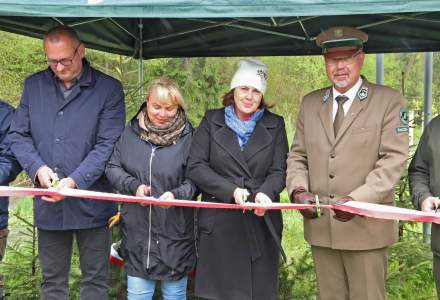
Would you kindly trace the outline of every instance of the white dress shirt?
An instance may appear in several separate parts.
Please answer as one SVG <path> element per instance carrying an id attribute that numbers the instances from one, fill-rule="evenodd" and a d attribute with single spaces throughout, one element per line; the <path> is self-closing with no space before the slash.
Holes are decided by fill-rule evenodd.
<path id="1" fill-rule="evenodd" d="M 344 116 L 346 115 L 353 102 L 353 101 L 357 94 L 361 86 L 363 81 L 361 77 L 359 77 L 359 78 L 355 85 L 346 92 L 342 94 L 335 89 L 335 87 L 333 87 L 333 121 L 335 120 L 336 112 L 337 114 L 338 104 L 336 100 L 335 100 L 337 96 L 342 95 L 348 97 L 348 100 L 343 104 Z"/>

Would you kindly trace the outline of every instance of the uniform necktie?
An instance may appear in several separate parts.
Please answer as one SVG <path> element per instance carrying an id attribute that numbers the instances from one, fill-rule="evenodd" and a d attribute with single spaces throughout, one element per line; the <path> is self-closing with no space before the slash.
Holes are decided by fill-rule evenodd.
<path id="1" fill-rule="evenodd" d="M 343 95 L 340 95 L 335 98 L 335 99 L 338 104 L 338 106 L 334 122 L 334 131 L 335 137 L 336 137 L 339 130 L 342 125 L 344 118 L 344 112 L 343 105 L 349 98 Z"/>

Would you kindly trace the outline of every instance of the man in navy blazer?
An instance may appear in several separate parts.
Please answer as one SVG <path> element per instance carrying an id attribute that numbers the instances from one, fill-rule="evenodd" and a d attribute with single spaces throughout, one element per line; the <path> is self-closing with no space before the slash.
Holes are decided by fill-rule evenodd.
<path id="1" fill-rule="evenodd" d="M 85 47 L 71 27 L 59 26 L 49 30 L 44 36 L 44 49 L 49 67 L 28 77 L 25 82 L 21 101 L 11 126 L 10 136 L 12 144 L 12 150 L 24 169 L 37 186 L 48 189 L 57 181 L 59 187 L 75 188 L 111 192 L 112 188 L 104 176 L 104 170 L 114 146 L 124 127 L 125 121 L 124 97 L 121 83 L 91 67 L 85 57 Z M 116 213 L 116 203 L 87 199 L 70 198 L 60 199 L 36 197 L 34 204 L 34 217 L 39 239 L 39 255 L 42 273 L 41 299 L 68 299 L 68 279 L 73 239 L 75 238 L 79 249 L 82 278 L 80 295 L 81 299 L 108 299 L 108 258 L 110 246 L 110 233 L 106 225 L 108 218 Z"/>

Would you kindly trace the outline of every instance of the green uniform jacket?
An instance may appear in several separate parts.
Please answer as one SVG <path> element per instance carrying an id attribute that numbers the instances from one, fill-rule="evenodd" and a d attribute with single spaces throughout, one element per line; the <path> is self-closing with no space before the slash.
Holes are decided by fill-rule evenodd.
<path id="1" fill-rule="evenodd" d="M 421 204 L 428 196 L 440 196 L 440 117 L 438 116 L 432 120 L 424 130 L 417 149 L 409 167 L 409 183 L 414 205 L 419 209 L 421 208 Z M 440 225 L 433 223 L 432 232 L 431 244 L 434 254 L 440 256 Z"/>
<path id="2" fill-rule="evenodd" d="M 407 117 L 404 98 L 395 90 L 384 86 L 373 84 L 364 79 L 363 83 L 348 112 L 336 137 L 334 133 L 332 116 L 333 108 L 333 96 L 331 87 L 312 92 L 304 97 L 298 119 L 292 147 L 287 160 L 287 186 L 290 196 L 297 187 L 302 187 L 319 196 L 321 204 L 333 204 L 341 198 L 348 195 L 356 201 L 388 205 L 394 205 L 394 188 L 404 170 L 408 156 L 408 136 Z M 334 211 L 325 209 L 321 218 L 304 219 L 304 237 L 311 245 L 315 246 L 346 250 L 364 250 L 377 249 L 389 246 L 397 240 L 397 223 L 391 220 L 357 217 L 347 222 L 341 222 L 333 219 Z"/>

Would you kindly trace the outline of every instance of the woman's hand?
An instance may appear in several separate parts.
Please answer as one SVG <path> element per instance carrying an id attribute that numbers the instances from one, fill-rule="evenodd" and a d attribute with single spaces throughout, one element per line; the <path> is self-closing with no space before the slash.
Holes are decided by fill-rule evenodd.
<path id="1" fill-rule="evenodd" d="M 138 197 L 145 197 L 150 195 L 151 191 L 151 187 L 144 184 L 142 184 L 137 188 L 136 195 Z M 147 206 L 148 204 L 141 202 L 140 205 L 143 206 Z"/>
<path id="2" fill-rule="evenodd" d="M 173 194 L 174 193 L 172 193 L 168 191 L 164 193 L 157 199 L 162 200 L 174 200 L 175 198 Z M 160 205 L 160 207 L 164 208 L 168 208 L 172 206 L 166 205 Z"/>
<path id="3" fill-rule="evenodd" d="M 272 202 L 272 200 L 265 194 L 261 192 L 258 192 L 255 197 L 255 203 L 266 204 L 271 204 Z M 254 212 L 257 216 L 264 216 L 266 209 L 260 208 L 262 209 L 255 209 Z"/>
<path id="4" fill-rule="evenodd" d="M 247 189 L 237 188 L 234 191 L 233 196 L 236 204 L 241 205 L 242 205 L 246 202 L 248 197 L 250 194 L 248 190 Z"/>
<path id="5" fill-rule="evenodd" d="M 173 194 L 174 193 L 172 193 L 168 191 L 164 193 L 159 197 L 159 200 L 174 200 L 175 198 Z"/>

